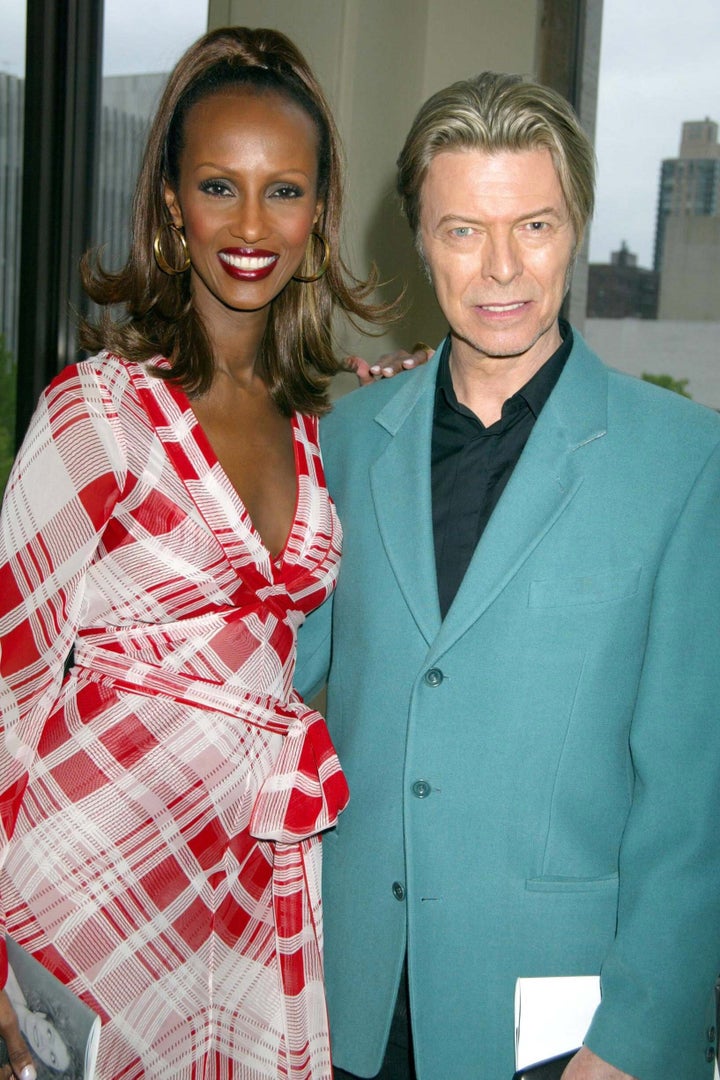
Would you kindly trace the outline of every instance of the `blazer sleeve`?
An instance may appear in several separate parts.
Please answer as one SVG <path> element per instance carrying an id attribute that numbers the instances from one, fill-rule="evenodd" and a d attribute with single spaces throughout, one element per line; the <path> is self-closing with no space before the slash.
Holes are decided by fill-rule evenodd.
<path id="1" fill-rule="evenodd" d="M 720 448 L 716 447 L 696 480 L 662 557 L 651 604 L 646 651 L 632 723 L 630 747 L 634 774 L 634 793 L 621 848 L 619 870 L 620 887 L 616 937 L 601 970 L 602 998 L 585 1043 L 602 1058 L 640 1080 L 688 1080 L 711 1075 L 706 1059 L 708 1002 L 720 967 L 720 468 Z"/>
<path id="2" fill-rule="evenodd" d="M 328 678 L 332 651 L 332 631 L 333 593 L 316 609 L 308 615 L 298 630 L 296 667 L 294 681 L 295 688 L 305 701 L 311 701 L 323 688 Z M 329 416 L 322 419 L 319 426 L 320 443 L 326 482 L 332 498 L 332 467 L 335 455 L 345 442 L 327 435 L 334 430 L 336 419 L 336 409 Z"/>
<path id="3" fill-rule="evenodd" d="M 311 612 L 298 631 L 297 654 L 295 677 L 295 687 L 304 700 L 309 701 L 318 694 L 326 682 L 330 666 L 331 652 L 332 604 L 333 598 L 331 594 L 320 607 Z"/>

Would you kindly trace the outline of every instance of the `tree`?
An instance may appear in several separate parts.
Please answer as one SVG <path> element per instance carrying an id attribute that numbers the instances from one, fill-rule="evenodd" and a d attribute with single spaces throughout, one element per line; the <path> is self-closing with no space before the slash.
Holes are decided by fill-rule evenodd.
<path id="1" fill-rule="evenodd" d="M 687 398 L 692 398 L 692 396 L 686 389 L 689 380 L 687 378 L 681 379 L 676 379 L 667 374 L 662 374 L 658 375 L 654 374 L 643 373 L 641 377 L 643 380 L 654 384 L 679 394 Z"/>

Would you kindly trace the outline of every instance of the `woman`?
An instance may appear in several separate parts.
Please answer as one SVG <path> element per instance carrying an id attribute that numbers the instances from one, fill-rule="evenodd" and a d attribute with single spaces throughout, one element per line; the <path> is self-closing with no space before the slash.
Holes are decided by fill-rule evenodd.
<path id="1" fill-rule="evenodd" d="M 234 28 L 211 32 L 190 48 L 171 75 L 150 134 L 134 203 L 132 248 L 127 265 L 116 275 L 85 263 L 84 286 L 106 312 L 99 328 L 84 326 L 84 345 L 100 354 L 63 372 L 44 394 L 7 489 L 0 542 L 2 767 L 4 849 L 0 890 L 8 931 L 102 1015 L 98 1078 L 330 1078 L 331 1069 L 322 981 L 318 833 L 334 823 L 348 792 L 323 722 L 292 691 L 296 629 L 333 587 L 338 567 L 341 531 L 325 487 L 317 440 L 317 417 L 327 408 L 326 381 L 337 368 L 330 331 L 333 309 L 364 320 L 387 314 L 366 302 L 372 283 L 350 278 L 338 256 L 341 180 L 335 128 L 320 87 L 295 47 L 278 32 Z M 6 998 L 0 994 L 0 1022 L 17 1076 L 33 1076 Z M 115 321 L 110 305 L 124 304 L 127 318 Z"/>

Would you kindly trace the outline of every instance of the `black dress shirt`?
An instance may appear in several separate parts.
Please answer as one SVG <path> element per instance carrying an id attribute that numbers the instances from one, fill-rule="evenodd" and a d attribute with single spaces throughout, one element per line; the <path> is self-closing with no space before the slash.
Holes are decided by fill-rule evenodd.
<path id="1" fill-rule="evenodd" d="M 568 323 L 560 320 L 563 343 L 522 388 L 504 403 L 500 419 L 487 428 L 469 408 L 459 403 L 453 387 L 449 363 L 450 341 L 445 344 L 438 368 L 433 424 L 431 470 L 433 526 L 438 591 L 441 613 L 444 618 L 462 581 L 477 544 L 525 446 L 533 426 L 559 377 L 572 347 L 572 330 Z"/>

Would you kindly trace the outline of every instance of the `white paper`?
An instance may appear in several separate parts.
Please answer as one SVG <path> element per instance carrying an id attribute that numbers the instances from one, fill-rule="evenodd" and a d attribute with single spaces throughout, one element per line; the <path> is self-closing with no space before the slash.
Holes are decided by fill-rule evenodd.
<path id="1" fill-rule="evenodd" d="M 516 1071 L 581 1047 L 600 999 L 600 980 L 598 975 L 584 976 L 533 978 L 517 979 L 515 993 L 515 1047 Z"/>

